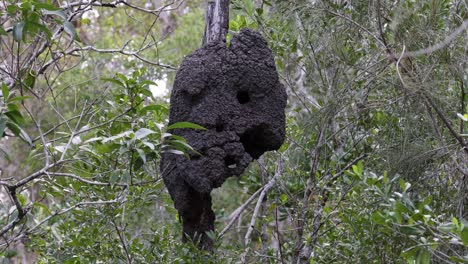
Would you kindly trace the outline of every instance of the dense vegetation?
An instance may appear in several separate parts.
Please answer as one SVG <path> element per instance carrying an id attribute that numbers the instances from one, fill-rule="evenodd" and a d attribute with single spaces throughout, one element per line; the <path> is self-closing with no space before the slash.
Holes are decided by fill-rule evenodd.
<path id="1" fill-rule="evenodd" d="M 250 166 L 241 177 L 231 179 L 213 193 L 217 223 L 215 252 L 212 256 L 180 241 L 181 224 L 161 179 L 159 164 L 161 152 L 168 151 L 182 155 L 193 150 L 183 139 L 168 133 L 167 121 L 169 92 L 177 68 L 183 57 L 202 45 L 204 1 L 166 1 L 160 0 L 108 1 L 2 0 L 0 6 L 0 259 L 5 263 L 235 263 L 468 263 L 468 73 L 467 39 L 468 7 L 464 0 L 331 1 L 231 0 L 230 34 L 247 27 L 260 31 L 274 53 L 280 77 L 288 92 L 287 139 L 279 151 L 266 154 Z"/>

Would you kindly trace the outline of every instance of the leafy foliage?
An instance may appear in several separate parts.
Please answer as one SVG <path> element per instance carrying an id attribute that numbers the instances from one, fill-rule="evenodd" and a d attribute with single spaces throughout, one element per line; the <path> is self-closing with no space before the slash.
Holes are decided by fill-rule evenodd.
<path id="1" fill-rule="evenodd" d="M 180 242 L 181 225 L 171 200 L 161 180 L 159 168 L 160 154 L 164 151 L 185 155 L 195 151 L 183 138 L 171 134 L 172 128 L 204 129 L 196 124 L 181 122 L 167 126 L 168 96 L 156 97 L 153 92 L 166 84 L 169 91 L 176 67 L 184 56 L 200 46 L 204 22 L 201 1 L 123 1 L 119 4 L 81 1 L 63 3 L 34 0 L 11 0 L 0 3 L 0 158 L 0 216 L 0 260 L 31 263 L 358 263 L 468 263 L 467 182 L 468 160 L 466 140 L 468 127 L 466 33 L 468 8 L 465 2 L 446 0 L 422 1 L 270 1 L 231 0 L 230 33 L 246 27 L 260 30 L 274 53 L 281 79 L 288 91 L 287 140 L 278 152 L 266 154 L 248 168 L 242 177 L 230 179 L 212 195 L 217 219 L 216 233 L 210 234 L 216 241 L 214 254 L 202 253 L 193 244 Z"/>

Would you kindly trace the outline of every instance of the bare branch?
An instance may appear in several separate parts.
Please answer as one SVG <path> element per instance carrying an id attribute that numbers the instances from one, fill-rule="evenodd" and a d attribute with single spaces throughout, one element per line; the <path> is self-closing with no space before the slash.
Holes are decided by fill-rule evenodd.
<path id="1" fill-rule="evenodd" d="M 161 67 L 173 70 L 177 70 L 177 68 L 173 66 L 164 64 L 157 62 L 152 61 L 145 58 L 138 54 L 143 50 L 148 47 L 145 47 L 136 51 L 126 51 L 125 49 L 128 44 L 128 41 L 122 48 L 118 49 L 99 49 L 92 46 L 80 47 L 74 48 L 64 52 L 56 53 L 54 58 L 45 63 L 38 71 L 39 74 L 44 73 L 46 69 L 57 61 L 63 58 L 67 55 L 72 55 L 77 52 L 84 51 L 92 51 L 100 53 L 119 53 L 124 55 L 133 56 L 144 62 L 152 65 Z"/>
<path id="2" fill-rule="evenodd" d="M 282 174 L 284 169 L 284 165 L 281 156 L 278 160 L 278 166 L 277 166 L 275 174 L 271 180 L 266 184 L 261 192 L 253 213 L 252 216 L 251 221 L 246 234 L 245 237 L 245 251 L 241 257 L 241 262 L 245 264 L 246 258 L 246 257 L 250 249 L 251 236 L 253 231 L 260 208 L 265 197 L 268 191 L 275 185 L 277 180 Z"/>
<path id="3" fill-rule="evenodd" d="M 232 226 L 235 223 L 242 213 L 255 198 L 257 196 L 262 192 L 265 187 L 265 186 L 260 187 L 255 193 L 251 195 L 247 201 L 231 213 L 229 222 L 225 227 L 220 233 L 218 237 L 219 238 L 223 237 L 223 236 Z"/>
<path id="4" fill-rule="evenodd" d="M 62 8 L 66 8 L 77 7 L 81 6 L 86 5 L 97 7 L 119 8 L 117 7 L 121 6 L 127 6 L 133 9 L 147 13 L 153 14 L 157 14 L 161 12 L 166 12 L 175 10 L 186 0 L 172 1 L 165 5 L 156 9 L 150 9 L 134 5 L 125 0 L 119 0 L 107 3 L 99 2 L 95 0 L 94 0 L 90 2 L 86 1 L 78 1 L 70 3 L 66 3 L 66 4 L 62 6 Z M 178 7 L 170 8 L 166 8 L 174 4 L 175 2 L 179 2 L 177 6 Z"/>
<path id="5" fill-rule="evenodd" d="M 403 50 L 400 55 L 395 54 L 393 53 L 389 54 L 389 57 L 394 59 L 399 58 L 416 57 L 430 54 L 443 48 L 450 44 L 450 43 L 456 39 L 456 37 L 465 31 L 468 27 L 468 20 L 466 20 L 457 28 L 442 41 L 438 43 L 423 49 L 412 51 L 405 52 L 403 47 Z"/>

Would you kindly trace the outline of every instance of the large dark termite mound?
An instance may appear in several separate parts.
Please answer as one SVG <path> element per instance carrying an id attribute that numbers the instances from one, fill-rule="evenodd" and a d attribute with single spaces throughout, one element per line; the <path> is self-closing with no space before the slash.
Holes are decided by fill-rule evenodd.
<path id="1" fill-rule="evenodd" d="M 201 248 L 212 250 L 212 240 L 207 236 L 206 232 L 214 229 L 215 216 L 211 208 L 211 190 L 221 186 L 228 177 L 240 175 L 252 160 L 261 156 L 264 152 L 277 149 L 282 145 L 285 135 L 285 120 L 286 92 L 279 80 L 272 54 L 261 34 L 245 28 L 238 34 L 234 36 L 229 47 L 222 41 L 207 44 L 185 58 L 176 76 L 172 93 L 169 124 L 186 121 L 202 125 L 209 130 L 179 129 L 170 132 L 185 138 L 192 147 L 202 155 L 191 154 L 190 159 L 180 155 L 164 153 L 162 158 L 161 169 L 165 183 L 183 222 L 184 240 L 194 240 Z"/>

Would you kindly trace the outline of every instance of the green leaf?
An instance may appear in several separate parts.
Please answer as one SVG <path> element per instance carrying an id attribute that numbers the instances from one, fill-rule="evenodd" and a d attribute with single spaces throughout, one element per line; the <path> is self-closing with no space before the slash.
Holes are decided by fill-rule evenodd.
<path id="1" fill-rule="evenodd" d="M 364 169 L 363 169 L 364 167 L 362 161 L 360 161 L 356 164 L 358 165 L 352 165 L 352 169 L 355 174 L 360 178 L 362 177 Z"/>
<path id="2" fill-rule="evenodd" d="M 249 15 L 253 15 L 254 5 L 254 4 L 253 0 L 243 0 L 244 6 L 246 10 L 246 11 Z"/>
<path id="3" fill-rule="evenodd" d="M 257 8 L 256 11 L 256 12 L 260 17 L 263 13 L 263 9 L 261 8 Z"/>
<path id="4" fill-rule="evenodd" d="M 148 105 L 150 106 L 146 106 L 141 109 L 141 112 L 144 113 L 149 112 L 147 111 L 152 111 L 163 114 L 167 114 L 168 112 L 168 108 L 162 105 Z"/>
<path id="5" fill-rule="evenodd" d="M 20 112 L 18 105 L 14 103 L 9 103 L 11 102 L 7 103 L 7 108 L 9 111 L 13 111 Z"/>
<path id="6" fill-rule="evenodd" d="M 153 151 L 155 150 L 155 145 L 152 143 L 146 141 L 142 143 L 144 144 L 144 145 L 148 147 Z"/>
<path id="7" fill-rule="evenodd" d="M 194 129 L 207 130 L 207 129 L 199 125 L 189 122 L 177 122 L 167 127 L 167 130 L 176 129 L 190 128 Z"/>
<path id="8" fill-rule="evenodd" d="M 89 25 L 91 22 L 92 21 L 88 18 L 83 18 L 82 20 L 81 18 L 81 23 L 84 24 Z"/>
<path id="9" fill-rule="evenodd" d="M 5 113 L 6 116 L 14 123 L 19 125 L 23 124 L 24 120 L 20 112 L 16 110 L 12 110 Z"/>
<path id="10" fill-rule="evenodd" d="M 121 183 L 126 184 L 130 184 L 131 182 L 131 175 L 127 172 L 129 171 L 124 171 L 124 172 L 121 179 Z"/>
<path id="11" fill-rule="evenodd" d="M 29 20 L 26 25 L 28 28 L 28 29 L 32 28 L 36 29 L 33 31 L 36 31 L 38 29 L 42 31 L 46 34 L 46 37 L 50 40 L 52 37 L 52 32 L 45 26 L 41 24 L 33 22 L 29 22 Z"/>
<path id="12" fill-rule="evenodd" d="M 5 118 L 2 116 L 0 116 L 0 138 L 3 137 L 4 129 L 5 131 L 7 121 L 6 118 Z"/>
<path id="13" fill-rule="evenodd" d="M 169 140 L 165 142 L 173 146 L 177 146 L 181 148 L 182 149 L 188 149 L 194 151 L 194 149 L 184 140 L 185 141 L 179 140 Z"/>
<path id="14" fill-rule="evenodd" d="M 236 21 L 232 20 L 230 21 L 229 22 L 229 29 L 233 31 L 239 31 L 239 27 Z"/>
<path id="15" fill-rule="evenodd" d="M 129 135 L 133 133 L 133 131 L 126 131 L 122 133 L 119 133 L 119 134 L 106 138 L 105 137 L 102 141 L 102 143 L 106 143 L 110 141 L 114 141 L 114 140 L 129 136 Z"/>
<path id="16" fill-rule="evenodd" d="M 456 227 L 452 224 L 454 223 L 449 222 L 441 224 L 437 227 L 438 229 L 444 232 L 452 232 Z"/>
<path id="17" fill-rule="evenodd" d="M 13 39 L 18 42 L 22 40 L 23 38 L 23 30 L 26 22 L 22 21 L 17 23 L 13 26 Z"/>
<path id="18" fill-rule="evenodd" d="M 30 96 L 15 96 L 17 97 L 13 97 L 7 101 L 9 102 L 7 103 L 12 103 L 14 102 L 21 101 L 32 98 L 34 97 Z"/>
<path id="19" fill-rule="evenodd" d="M 186 154 L 182 151 L 173 149 L 168 149 L 161 151 L 164 153 L 170 153 L 178 155 L 184 155 Z"/>
<path id="20" fill-rule="evenodd" d="M 50 212 L 49 208 L 45 205 L 39 202 L 35 202 L 33 203 L 34 207 L 38 207 L 43 209 L 43 210 L 49 214 L 50 214 Z"/>
<path id="21" fill-rule="evenodd" d="M 70 36 L 71 37 L 73 38 L 71 39 L 77 39 L 77 37 L 76 30 L 74 26 L 71 22 L 67 21 L 64 21 L 63 25 L 64 27 L 65 32 L 67 32 Z"/>
<path id="22" fill-rule="evenodd" d="M 454 256 L 450 256 L 450 260 L 454 261 L 456 263 L 468 263 L 468 255 L 466 256 L 458 257 Z"/>
<path id="23" fill-rule="evenodd" d="M 162 137 L 165 138 L 167 138 L 179 140 L 185 142 L 187 141 L 182 137 L 177 135 L 176 135 L 168 133 L 164 133 Z"/>
<path id="24" fill-rule="evenodd" d="M 288 200 L 288 196 L 286 194 L 282 194 L 280 197 L 280 199 L 283 204 L 287 202 Z"/>
<path id="25" fill-rule="evenodd" d="M 2 154 L 6 161 L 7 160 L 9 163 L 11 160 L 11 159 L 9 155 L 8 154 L 4 149 L 0 148 L 0 155 L 1 153 L 0 157 Z"/>
<path id="26" fill-rule="evenodd" d="M 36 79 L 36 78 L 35 74 L 34 74 L 29 71 L 26 77 L 23 82 L 29 89 L 32 89 L 34 86 Z M 50 34 L 50 31 L 49 32 Z M 50 36 L 51 38 L 51 35 Z"/>
<path id="27" fill-rule="evenodd" d="M 40 2 L 36 2 L 35 0 L 34 5 L 35 7 L 40 9 L 44 9 L 49 11 L 53 11 L 60 10 L 60 8 L 50 4 Z"/>
<path id="28" fill-rule="evenodd" d="M 136 150 L 140 158 L 142 159 L 143 163 L 146 163 L 146 156 L 145 152 L 141 149 L 139 149 L 137 148 Z"/>
<path id="29" fill-rule="evenodd" d="M 25 205 L 26 201 L 26 199 L 22 194 L 18 193 L 17 196 L 18 199 L 21 205 Z"/>
<path id="30" fill-rule="evenodd" d="M 18 9 L 18 6 L 17 6 L 13 4 L 9 5 L 8 5 L 6 9 L 9 16 L 14 16 Z"/>
<path id="31" fill-rule="evenodd" d="M 115 75 L 126 83 L 130 80 L 125 76 L 126 75 L 120 73 L 116 73 Z"/>
<path id="32" fill-rule="evenodd" d="M 134 140 L 142 139 L 143 138 L 151 134 L 157 133 L 155 131 L 145 128 L 140 128 L 136 133 L 135 131 L 135 135 Z"/>
<path id="33" fill-rule="evenodd" d="M 407 182 L 406 182 L 402 179 L 400 179 L 399 182 L 400 187 L 403 192 L 406 192 L 411 186 L 411 184 Z"/>
<path id="34" fill-rule="evenodd" d="M 422 249 L 421 250 L 420 249 L 416 258 L 416 264 L 429 264 L 430 262 L 431 253 L 429 251 Z"/>
<path id="35" fill-rule="evenodd" d="M 11 122 L 7 122 L 6 125 L 6 127 L 10 129 L 13 133 L 14 135 L 19 136 L 21 132 L 21 131 L 20 127 L 16 124 Z"/>
<path id="36" fill-rule="evenodd" d="M 109 182 L 112 186 L 115 185 L 115 184 L 120 177 L 119 173 L 117 172 L 119 171 L 116 171 L 112 173 L 110 177 Z"/>
<path id="37" fill-rule="evenodd" d="M 466 122 L 468 121 L 468 115 L 464 114 L 466 115 L 463 115 L 459 113 L 457 113 L 457 116 L 461 119 Z"/>
<path id="38" fill-rule="evenodd" d="M 9 89 L 5 83 L 2 83 L 2 96 L 6 99 L 8 98 L 10 93 Z"/>
<path id="39" fill-rule="evenodd" d="M 1 25 L 0 27 L 0 35 L 7 35 L 7 33 L 3 27 Z"/>
<path id="40" fill-rule="evenodd" d="M 464 245 L 467 246 L 468 246 L 468 227 L 466 226 L 465 226 L 462 231 L 461 234 L 461 239 Z"/>
<path id="41" fill-rule="evenodd" d="M 144 80 L 139 83 L 141 86 L 152 85 L 156 85 L 156 86 L 158 85 L 154 82 L 149 80 Z"/>
<path id="42" fill-rule="evenodd" d="M 118 85 L 122 87 L 125 87 L 125 85 L 120 81 L 116 79 L 110 78 L 102 78 L 100 79 L 106 81 L 111 82 Z"/>
<path id="43" fill-rule="evenodd" d="M 386 225 L 386 219 L 384 215 L 382 213 L 378 212 L 374 212 L 373 214 L 372 212 L 372 220 L 376 223 L 382 225 Z"/>
<path id="44" fill-rule="evenodd" d="M 28 143 L 30 147 L 33 147 L 34 145 L 31 139 L 27 133 L 24 129 L 20 128 L 20 136 L 24 141 Z"/>
<path id="45" fill-rule="evenodd" d="M 424 234 L 425 230 L 424 228 L 419 226 L 413 225 L 412 226 L 408 225 L 402 225 L 404 226 L 400 226 L 400 231 L 405 234 L 410 235 L 420 235 Z"/>

